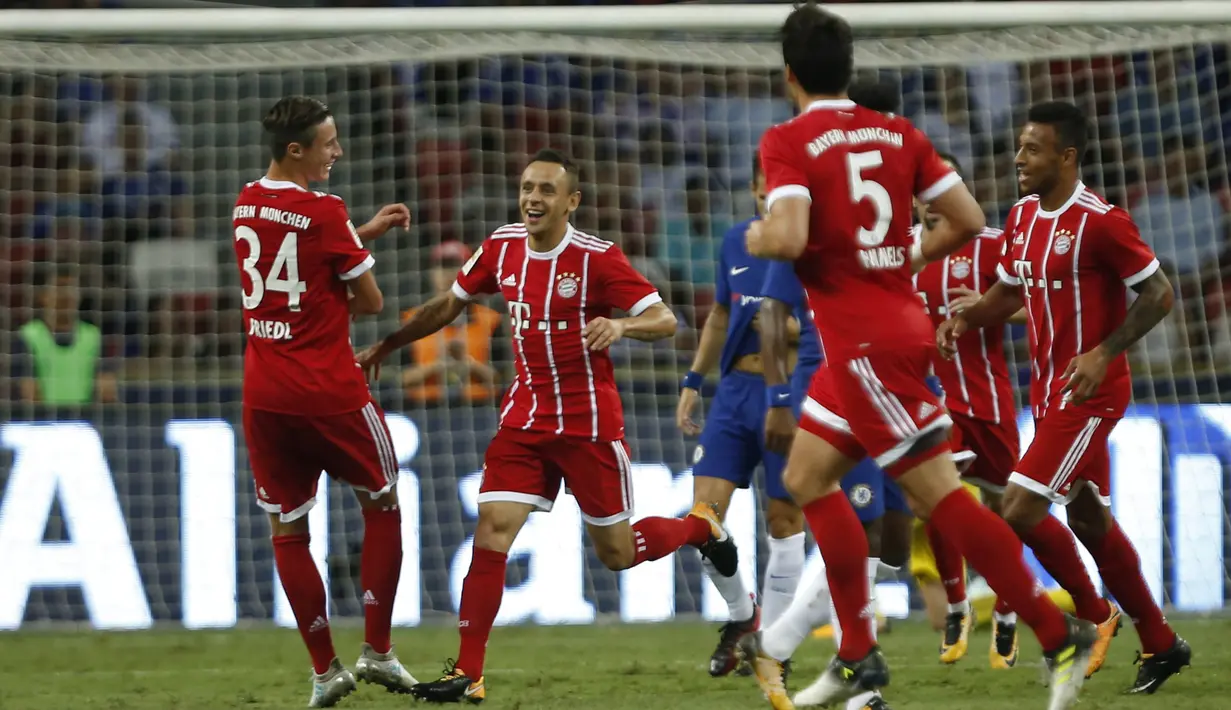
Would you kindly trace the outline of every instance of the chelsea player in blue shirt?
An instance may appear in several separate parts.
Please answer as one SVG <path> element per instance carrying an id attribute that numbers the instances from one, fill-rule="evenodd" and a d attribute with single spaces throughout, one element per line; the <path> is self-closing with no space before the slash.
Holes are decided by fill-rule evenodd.
<path id="1" fill-rule="evenodd" d="M 813 323 L 804 310 L 787 320 L 789 345 L 785 357 L 802 387 L 780 384 L 767 388 L 761 356 L 759 309 L 769 261 L 749 256 L 744 245 L 748 220 L 731 228 L 724 237 L 716 280 L 715 306 L 704 327 L 692 366 L 684 380 L 677 412 L 677 424 L 686 435 L 701 435 L 693 457 L 694 503 L 709 503 L 724 517 L 735 488 L 748 488 L 758 464 L 764 468 L 764 490 L 768 500 L 769 557 L 761 611 L 738 573 L 724 578 L 703 558 L 704 569 L 728 605 L 731 620 L 721 628 L 720 640 L 710 660 L 711 676 L 728 675 L 739 663 L 741 649 L 749 660 L 755 652 L 751 645 L 761 622 L 770 623 L 790 605 L 806 559 L 802 514 L 781 483 L 786 450 L 768 446 L 764 436 L 767 412 L 798 410 L 813 372 L 820 363 L 820 348 Z M 717 363 L 720 381 L 703 430 L 693 419 L 704 377 Z M 753 191 L 759 216 L 763 212 L 766 190 L 758 157 L 754 157 Z"/>

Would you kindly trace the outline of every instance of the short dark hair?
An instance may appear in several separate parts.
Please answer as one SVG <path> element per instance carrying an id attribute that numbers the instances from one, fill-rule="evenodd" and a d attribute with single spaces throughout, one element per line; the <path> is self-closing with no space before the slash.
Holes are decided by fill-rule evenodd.
<path id="1" fill-rule="evenodd" d="M 900 93 L 896 87 L 888 82 L 872 81 L 856 81 L 847 88 L 848 97 L 858 105 L 867 109 L 883 113 L 900 113 L 901 98 Z"/>
<path id="2" fill-rule="evenodd" d="M 950 153 L 942 151 L 937 151 L 938 156 L 945 162 L 951 165 L 956 173 L 961 177 L 963 173 L 963 168 L 956 156 Z"/>
<path id="3" fill-rule="evenodd" d="M 1074 104 L 1061 101 L 1052 101 L 1031 105 L 1027 115 L 1028 122 L 1052 126 L 1056 134 L 1057 148 L 1062 151 L 1071 147 L 1076 150 L 1078 164 L 1083 163 L 1088 135 L 1088 124 L 1084 112 Z"/>
<path id="4" fill-rule="evenodd" d="M 543 162 L 557 164 L 563 167 L 570 179 L 569 186 L 570 193 L 578 191 L 580 184 L 580 170 L 578 165 L 567 155 L 563 152 L 552 148 L 543 148 L 536 152 L 528 163 Z"/>
<path id="5" fill-rule="evenodd" d="M 313 142 L 317 127 L 331 117 L 332 113 L 326 104 L 315 98 L 304 96 L 289 96 L 281 99 L 269 110 L 262 121 L 267 143 L 273 160 L 280 161 L 286 156 L 290 143 L 298 143 L 307 147 Z"/>
<path id="6" fill-rule="evenodd" d="M 836 95 L 844 92 L 850 83 L 853 71 L 853 35 L 850 25 L 842 18 L 821 8 L 811 0 L 792 10 L 780 30 L 783 60 L 805 92 L 812 95 Z"/>

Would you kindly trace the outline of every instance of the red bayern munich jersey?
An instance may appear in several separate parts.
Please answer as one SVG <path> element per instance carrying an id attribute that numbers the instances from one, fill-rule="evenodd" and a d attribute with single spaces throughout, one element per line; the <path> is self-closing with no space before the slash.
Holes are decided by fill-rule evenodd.
<path id="1" fill-rule="evenodd" d="M 906 345 L 929 345 L 934 342 L 934 332 L 914 290 L 909 258 L 913 195 L 928 202 L 962 181 L 939 157 L 927 138 L 904 118 L 864 109 L 847 100 L 814 101 L 800 116 L 769 129 L 761 140 L 760 153 L 769 191 L 766 210 L 779 198 L 800 196 L 812 199 L 808 245 L 794 267 L 804 287 L 828 356 L 850 357 Z"/>
<path id="2" fill-rule="evenodd" d="M 1073 357 L 1096 348 L 1126 317 L 1126 287 L 1140 283 L 1157 271 L 1160 265 L 1127 212 L 1106 202 L 1079 181 L 1072 196 L 1057 211 L 1042 210 L 1038 196 L 1025 197 L 1011 209 L 1005 228 L 1005 249 L 998 268 L 1000 281 L 1023 290 L 1029 325 L 1029 346 L 1033 361 L 1031 399 L 1034 416 L 1040 419 L 1055 408 L 1076 407 L 1097 417 L 1121 418 L 1131 398 L 1131 379 L 1126 355 L 1122 353 L 1109 364 L 1106 377 L 1094 397 L 1081 405 L 1069 405 L 1060 391 L 1066 383 L 1060 379 Z"/>
<path id="3" fill-rule="evenodd" d="M 591 352 L 585 347 L 582 332 L 587 323 L 599 317 L 608 318 L 617 309 L 635 316 L 662 300 L 654 286 L 633 268 L 615 244 L 576 230 L 570 225 L 562 242 L 548 253 L 531 251 L 523 224 L 510 224 L 494 231 L 459 272 L 452 289 L 457 297 L 471 301 L 476 295 L 500 293 L 507 302 L 516 361 L 516 378 L 503 399 L 500 426 L 604 442 L 624 438 L 622 407 L 608 351 Z"/>
<path id="4" fill-rule="evenodd" d="M 968 417 L 997 424 L 1015 420 L 1015 407 L 1004 347 L 1004 324 L 971 331 L 957 341 L 957 354 L 951 361 L 938 357 L 934 359 L 934 371 L 944 389 L 946 409 Z M 929 263 L 915 278 L 916 288 L 935 329 L 949 318 L 950 289 L 961 287 L 984 293 L 999 280 L 997 270 L 1002 252 L 1003 233 L 998 229 L 986 228 L 973 240 L 941 260 Z M 921 239 L 921 229 L 917 224 L 912 231 L 913 239 Z"/>
<path id="5" fill-rule="evenodd" d="M 245 407 L 291 414 L 329 415 L 359 410 L 371 400 L 362 370 L 356 362 L 349 332 L 348 282 L 373 267 L 374 261 L 352 226 L 343 200 L 330 194 L 305 190 L 294 183 L 264 178 L 246 185 L 239 195 L 233 212 L 234 246 L 241 276 L 246 342 L 243 393 Z"/>

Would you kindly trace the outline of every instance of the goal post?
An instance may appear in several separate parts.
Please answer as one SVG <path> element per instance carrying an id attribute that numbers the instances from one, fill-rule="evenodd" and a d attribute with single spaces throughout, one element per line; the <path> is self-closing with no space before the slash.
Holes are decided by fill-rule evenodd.
<path id="1" fill-rule="evenodd" d="M 633 460 L 637 515 L 678 515 L 688 508 L 696 444 L 673 424 L 678 388 L 714 299 L 715 253 L 726 229 L 753 215 L 752 158 L 762 131 L 793 113 L 782 97 L 780 49 L 774 37 L 789 4 L 437 9 L 0 11 L 0 359 L 6 367 L 7 396 L 0 398 L 0 568 L 0 630 L 45 621 L 87 621 L 99 628 L 135 628 L 162 621 L 197 628 L 291 618 L 275 584 L 265 516 L 254 502 L 239 416 L 243 339 L 230 220 L 235 193 L 267 166 L 259 122 L 279 97 L 300 92 L 325 99 L 337 117 L 344 151 L 326 188 L 345 198 L 357 223 L 394 200 L 411 206 L 415 226 L 372 244 L 387 312 L 355 327 L 354 343 L 363 347 L 443 285 L 488 232 L 516 218 L 516 176 L 535 149 L 561 147 L 582 166 L 580 228 L 617 243 L 662 292 L 682 323 L 675 341 L 614 347 Z M 1092 119 L 1085 181 L 1131 211 L 1178 286 L 1176 312 L 1134 349 L 1134 406 L 1112 437 L 1115 513 L 1136 545 L 1154 594 L 1180 611 L 1220 611 L 1226 606 L 1231 402 L 1231 330 L 1224 287 L 1230 208 L 1226 136 L 1231 127 L 1231 2 L 1178 1 L 835 4 L 856 30 L 859 74 L 900 88 L 903 112 L 959 162 L 994 226 L 1017 198 L 1013 162 L 1017 130 L 1030 102 L 1055 98 L 1078 102 Z M 513 373 L 501 303 L 491 302 L 389 366 L 374 390 L 388 413 L 399 466 L 405 555 L 395 620 L 410 626 L 453 614 L 468 565 L 483 451 L 498 422 L 494 400 Z M 691 552 L 614 575 L 588 554 L 579 512 L 566 495 L 550 515 L 536 515 L 519 539 L 500 622 L 589 623 L 603 614 L 636 623 L 726 613 Z M 329 483 L 312 513 L 314 544 L 337 618 L 363 614 L 357 573 L 362 519 L 350 494 Z M 99 352 L 73 351 L 94 378 L 77 394 L 42 380 L 27 324 L 41 320 L 62 331 L 84 322 L 100 334 Z M 750 576 L 765 566 L 763 500 L 741 490 L 729 516 Z M 1022 331 L 1012 331 L 1018 385 L 1030 377 Z M 495 367 L 502 386 L 486 387 L 471 379 L 472 359 Z M 907 588 L 890 584 L 881 596 L 893 614 L 907 610 Z"/>

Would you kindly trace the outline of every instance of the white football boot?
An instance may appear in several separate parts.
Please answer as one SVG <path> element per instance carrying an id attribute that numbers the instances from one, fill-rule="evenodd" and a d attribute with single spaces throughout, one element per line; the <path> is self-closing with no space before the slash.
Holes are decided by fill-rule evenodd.
<path id="1" fill-rule="evenodd" d="M 388 653 L 382 654 L 375 652 L 369 644 L 364 642 L 360 656 L 355 665 L 355 675 L 364 682 L 382 686 L 390 693 L 409 694 L 412 686 L 418 682 L 402 665 L 391 647 Z"/>
<path id="2" fill-rule="evenodd" d="M 308 707 L 315 708 L 332 707 L 356 689 L 357 685 L 354 675 L 341 664 L 339 660 L 335 658 L 332 662 L 330 668 L 323 674 L 312 674 L 313 690 Z"/>

